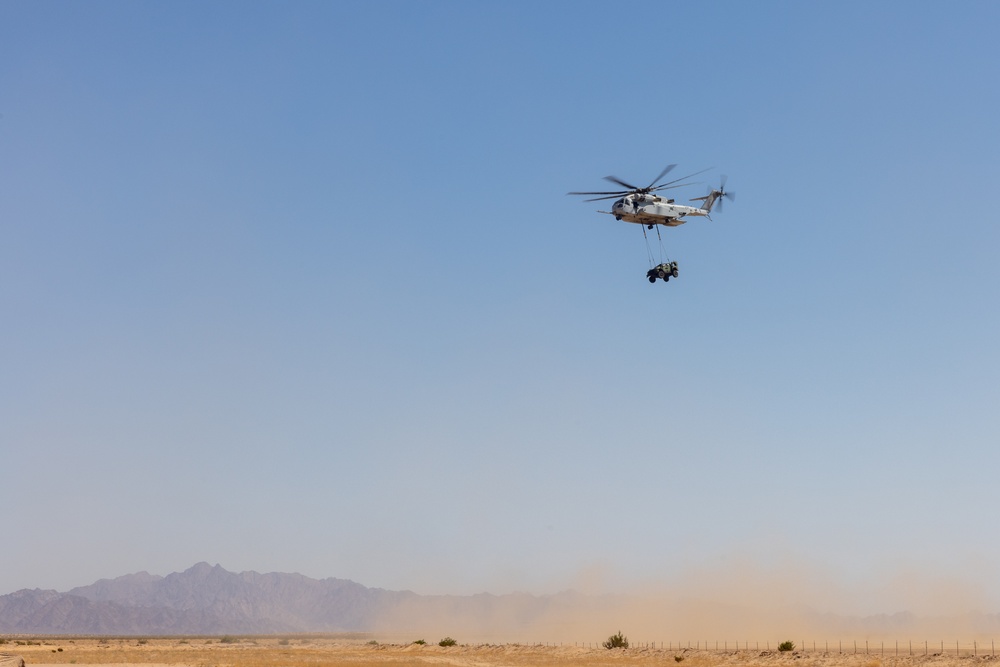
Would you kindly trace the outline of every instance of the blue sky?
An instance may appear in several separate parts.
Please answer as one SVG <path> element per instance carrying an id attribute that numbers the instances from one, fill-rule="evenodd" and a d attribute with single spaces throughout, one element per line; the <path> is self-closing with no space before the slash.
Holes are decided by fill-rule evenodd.
<path id="1" fill-rule="evenodd" d="M 11 2 L 0 4 L 0 445 L 5 473 L 4 531 L 20 544 L 0 557 L 0 592 L 33 587 L 61 589 L 139 570 L 165 575 L 204 560 L 235 570 L 290 571 L 424 593 L 599 590 L 684 581 L 695 570 L 726 580 L 738 571 L 783 572 L 791 565 L 868 596 L 836 601 L 843 609 L 893 612 L 917 603 L 897 590 L 874 595 L 870 585 L 908 573 L 923 583 L 957 581 L 984 611 L 1000 611 L 995 473 L 1000 465 L 1000 334 L 997 215 L 998 7 L 993 3 L 468 3 L 452 2 L 294 3 Z M 680 197 L 697 197 L 724 172 L 738 197 L 721 214 L 662 232 L 668 256 L 680 262 L 680 279 L 650 286 L 641 228 L 616 222 L 565 192 L 606 188 L 606 173 L 641 183 L 675 162 L 679 174 L 715 167 Z"/>

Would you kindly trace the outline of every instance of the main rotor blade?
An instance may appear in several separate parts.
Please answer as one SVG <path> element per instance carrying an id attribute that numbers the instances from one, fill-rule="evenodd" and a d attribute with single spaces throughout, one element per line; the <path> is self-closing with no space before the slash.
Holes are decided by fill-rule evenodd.
<path id="1" fill-rule="evenodd" d="M 720 177 L 720 191 L 725 191 L 725 185 L 728 179 L 728 176 L 724 174 L 723 173 Z"/>
<path id="2" fill-rule="evenodd" d="M 605 176 L 604 179 L 618 184 L 625 188 L 629 190 L 636 190 L 640 189 L 635 186 L 621 180 L 614 176 Z"/>
<path id="3" fill-rule="evenodd" d="M 709 171 L 713 167 L 710 167 L 688 175 L 663 184 L 656 189 L 663 188 L 687 179 L 696 175 Z"/>
<path id="4" fill-rule="evenodd" d="M 568 195 L 623 195 L 628 193 L 630 191 L 614 191 L 612 192 L 571 192 L 565 193 Z"/>
<path id="5" fill-rule="evenodd" d="M 671 164 L 666 167 L 661 172 L 650 184 L 646 189 L 648 190 L 653 188 L 653 186 L 669 172 L 677 166 L 676 164 Z"/>
<path id="6" fill-rule="evenodd" d="M 584 202 L 588 202 L 604 200 L 617 199 L 622 197 L 622 193 L 618 193 L 611 196 L 598 197 L 590 199 L 584 200 Z"/>
<path id="7" fill-rule="evenodd" d="M 683 183 L 672 185 L 667 184 L 655 187 L 650 190 L 650 192 L 657 192 L 661 190 L 668 189 L 672 189 L 694 185 L 701 183 L 699 182 L 692 182 L 688 183 Z"/>

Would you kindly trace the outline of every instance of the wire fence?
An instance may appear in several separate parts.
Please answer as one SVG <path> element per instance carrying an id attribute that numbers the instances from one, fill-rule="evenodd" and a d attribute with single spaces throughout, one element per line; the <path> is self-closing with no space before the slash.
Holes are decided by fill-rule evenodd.
<path id="1" fill-rule="evenodd" d="M 817 640 L 793 642 L 790 649 L 787 641 L 696 641 L 679 641 L 629 642 L 629 648 L 652 649 L 672 651 L 691 650 L 713 652 L 785 652 L 823 654 L 893 656 L 997 656 L 995 640 L 952 641 L 906 640 L 877 641 L 865 640 Z M 586 648 L 602 648 L 602 642 L 576 642 L 574 646 Z"/>

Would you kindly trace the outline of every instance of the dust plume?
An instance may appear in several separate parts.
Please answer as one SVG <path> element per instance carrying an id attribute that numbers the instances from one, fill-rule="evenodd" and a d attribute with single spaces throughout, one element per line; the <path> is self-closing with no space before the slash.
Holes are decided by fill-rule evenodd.
<path id="1" fill-rule="evenodd" d="M 790 560 L 766 567 L 751 561 L 730 561 L 725 568 L 690 567 L 671 580 L 636 584 L 616 594 L 600 593 L 600 567 L 579 573 L 580 589 L 547 595 L 414 596 L 379 618 L 378 631 L 402 639 L 439 639 L 447 635 L 466 641 L 525 643 L 542 642 L 597 643 L 620 630 L 636 642 L 719 643 L 719 647 L 771 642 L 772 647 L 779 641 L 878 640 L 974 640 L 1000 636 L 1000 614 L 989 613 L 988 598 L 974 580 L 936 576 L 905 569 L 869 580 L 848 581 L 828 569 Z"/>

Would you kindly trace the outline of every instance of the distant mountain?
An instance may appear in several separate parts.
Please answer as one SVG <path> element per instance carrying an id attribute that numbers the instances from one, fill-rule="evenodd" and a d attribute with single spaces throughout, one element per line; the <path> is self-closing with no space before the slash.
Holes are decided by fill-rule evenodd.
<path id="1" fill-rule="evenodd" d="M 232 573 L 217 565 L 199 563 L 187 570 L 162 577 L 142 572 L 75 588 L 65 593 L 48 590 L 23 590 L 0 597 L 0 634 L 29 633 L 78 634 L 258 634 L 292 632 L 361 632 L 420 626 L 420 619 L 434 618 L 489 623 L 498 617 L 519 617 L 528 623 L 549 608 L 552 600 L 527 595 L 421 596 L 408 591 L 397 592 L 365 587 L 352 581 L 332 578 L 318 580 L 295 574 L 244 572 Z"/>
<path id="2" fill-rule="evenodd" d="M 184 635 L 261 634 L 304 632 L 369 632 L 405 639 L 451 636 L 482 641 L 600 641 L 619 628 L 651 640 L 698 638 L 766 638 L 778 631 L 803 641 L 828 637 L 871 639 L 913 638 L 939 640 L 949 637 L 988 638 L 1000 635 L 1000 614 L 971 613 L 947 617 L 918 617 L 906 612 L 863 617 L 843 616 L 806 609 L 760 608 L 734 599 L 714 602 L 663 595 L 648 598 L 622 595 L 595 596 L 569 592 L 540 596 L 519 593 L 506 595 L 432 596 L 366 587 L 352 581 L 332 578 L 316 580 L 298 574 L 233 572 L 201 562 L 187 570 L 162 577 L 142 572 L 99 582 L 62 593 L 51 590 L 22 590 L 0 597 L 0 634 Z"/>
<path id="3" fill-rule="evenodd" d="M 142 572 L 75 588 L 66 593 L 47 590 L 23 590 L 0 597 L 0 633 L 164 634 L 263 633 L 302 631 L 329 632 L 367 630 L 376 616 L 414 594 L 371 589 L 347 580 L 334 579 L 316 580 L 295 574 L 230 573 L 220 566 L 200 563 L 185 571 L 162 577 Z"/>

